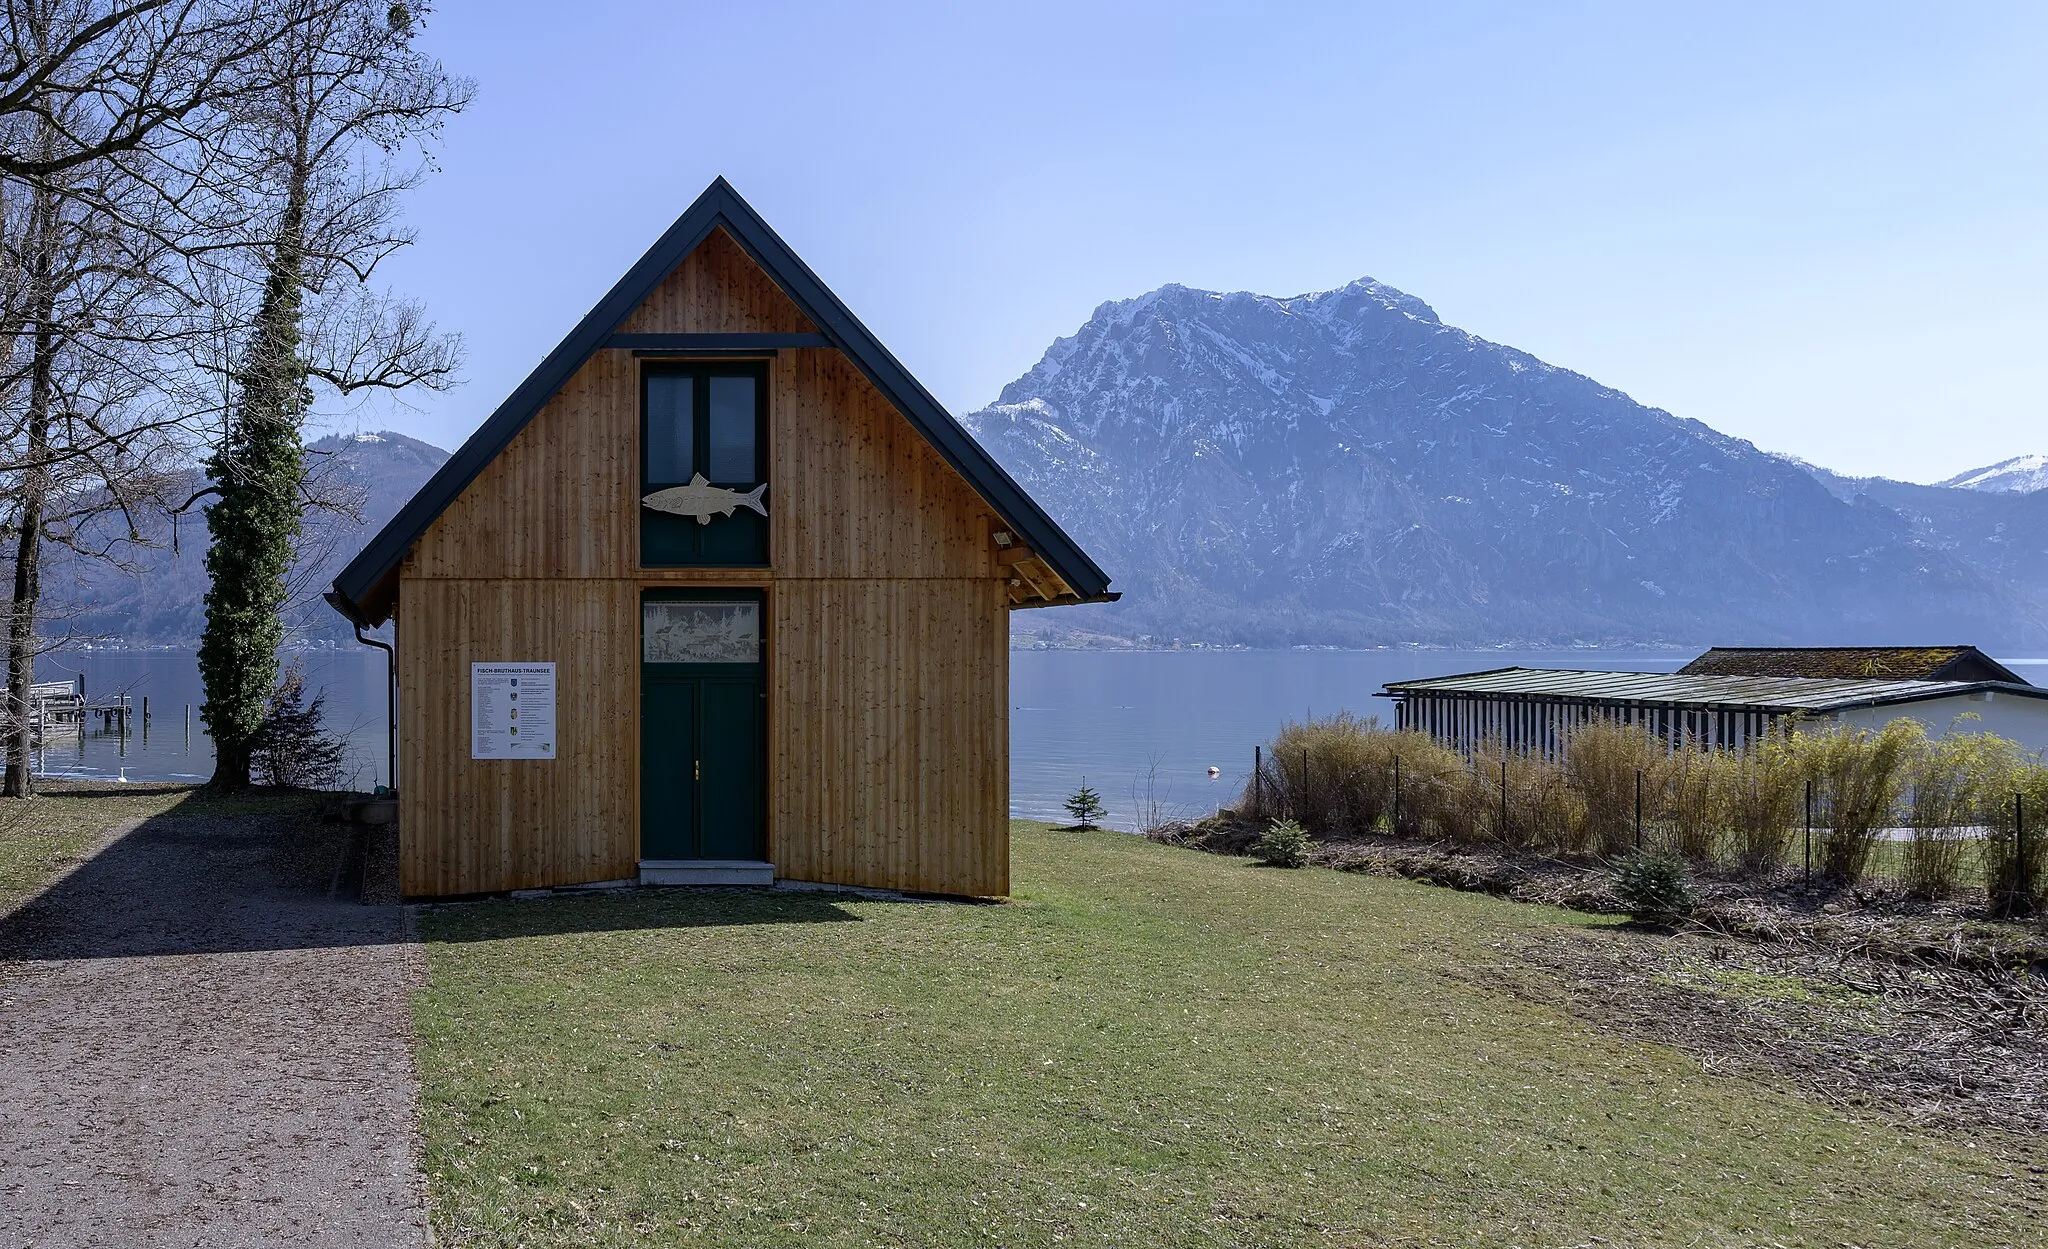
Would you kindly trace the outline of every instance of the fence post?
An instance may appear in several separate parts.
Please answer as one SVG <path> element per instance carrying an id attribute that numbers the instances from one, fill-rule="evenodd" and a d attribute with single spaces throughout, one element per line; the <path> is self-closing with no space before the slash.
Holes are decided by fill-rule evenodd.
<path id="1" fill-rule="evenodd" d="M 1508 765 L 1504 750 L 1500 766 L 1500 787 L 1501 805 L 1499 838 L 1504 843 L 1508 841 L 1509 808 L 1508 789 Z"/>
<path id="2" fill-rule="evenodd" d="M 1394 754 L 1393 761 L 1392 822 L 1390 830 L 1394 835 L 1399 835 L 1400 805 L 1401 792 L 1400 779 L 1400 760 L 1398 754 Z"/>
<path id="3" fill-rule="evenodd" d="M 2017 902 L 2023 913 L 2031 914 L 2033 907 L 2033 895 L 2027 863 L 2027 847 L 2024 814 L 2023 794 L 2016 791 L 2014 795 L 2015 805 L 2015 855 Z"/>
<path id="4" fill-rule="evenodd" d="M 1804 884 L 1809 888 L 1811 881 L 1811 850 L 1813 807 L 1813 784 L 1810 778 L 1805 782 L 1804 813 Z"/>
<path id="5" fill-rule="evenodd" d="M 1636 852 L 1641 853 L 1643 846 L 1642 811 L 1642 774 L 1640 768 L 1636 768 L 1634 780 L 1634 841 Z"/>

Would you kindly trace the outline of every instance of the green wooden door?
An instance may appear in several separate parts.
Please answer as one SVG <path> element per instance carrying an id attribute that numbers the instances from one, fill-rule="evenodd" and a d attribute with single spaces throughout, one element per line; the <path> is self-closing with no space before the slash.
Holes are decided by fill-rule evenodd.
<path id="1" fill-rule="evenodd" d="M 643 667 L 642 706 L 642 858 L 657 860 L 698 858 L 699 825 L 697 783 L 699 692 L 697 680 L 662 679 L 661 674 L 649 675 Z"/>
<path id="2" fill-rule="evenodd" d="M 765 858 L 765 693 L 760 656 L 761 599 L 758 593 L 653 591 L 643 598 L 643 654 L 641 688 L 642 772 L 642 858 L 650 860 L 761 860 Z"/>
<path id="3" fill-rule="evenodd" d="M 742 675 L 702 677 L 698 685 L 700 782 L 697 826 L 699 834 L 698 858 L 757 861 L 765 858 L 762 812 L 763 769 L 762 684 L 757 671 Z"/>

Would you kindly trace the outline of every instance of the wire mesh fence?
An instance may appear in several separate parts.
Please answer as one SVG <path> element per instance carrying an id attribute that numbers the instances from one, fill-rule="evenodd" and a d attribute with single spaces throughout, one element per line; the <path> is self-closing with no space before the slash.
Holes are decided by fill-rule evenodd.
<path id="1" fill-rule="evenodd" d="M 1903 719 L 1876 731 L 1831 727 L 1776 733 L 1744 752 L 1685 747 L 1672 751 L 1632 727 L 1597 723 L 1583 727 L 1554 758 L 1486 746 L 1468 756 L 1449 749 L 1423 733 L 1381 729 L 1375 722 L 1341 717 L 1289 725 L 1272 746 L 1259 748 L 1241 810 L 1255 820 L 1294 819 L 1319 838 L 1384 835 L 1589 860 L 1612 860 L 1634 853 L 1673 855 L 1712 875 L 1831 886 L 1886 887 L 1931 898 L 1977 893 L 1996 916 L 2037 916 L 2048 890 L 2048 767 L 1990 734 L 1954 734 L 1931 740 L 1917 723 Z"/>

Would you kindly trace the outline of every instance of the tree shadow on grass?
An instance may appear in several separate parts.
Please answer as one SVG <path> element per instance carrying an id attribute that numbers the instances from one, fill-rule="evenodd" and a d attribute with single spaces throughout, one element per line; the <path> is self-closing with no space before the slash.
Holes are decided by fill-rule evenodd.
<path id="1" fill-rule="evenodd" d="M 547 898 L 520 900 L 493 899 L 428 905 L 421 911 L 420 936 L 431 942 L 467 942 L 580 933 L 734 926 L 863 922 L 831 893 L 757 888 L 665 888 L 558 894 Z"/>
<path id="2" fill-rule="evenodd" d="M 321 822 L 318 796 L 266 796 L 220 800 L 197 795 L 169 811 L 146 819 L 0 921 L 0 961 L 54 961 L 221 954 L 399 944 L 413 941 L 404 907 L 360 905 L 349 868 L 357 858 L 354 828 Z M 681 890 L 562 896 L 526 902 L 499 901 L 433 908 L 433 940 L 462 940 L 614 929 L 781 923 L 855 922 L 859 919 L 824 894 L 757 890 Z"/>

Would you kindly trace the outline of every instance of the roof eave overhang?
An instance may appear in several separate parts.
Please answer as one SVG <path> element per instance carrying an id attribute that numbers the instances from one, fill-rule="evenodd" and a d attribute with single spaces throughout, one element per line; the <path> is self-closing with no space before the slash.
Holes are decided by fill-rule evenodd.
<path id="1" fill-rule="evenodd" d="M 2048 690 L 2023 681 L 2016 680 L 2011 682 L 1999 681 L 1974 682 L 1946 691 L 1909 692 L 1892 695 L 1879 696 L 1829 706 L 1830 711 L 1850 710 L 1867 707 L 1886 706 L 1967 696 L 1982 693 L 2007 694 L 2030 700 L 2048 699 Z"/>

